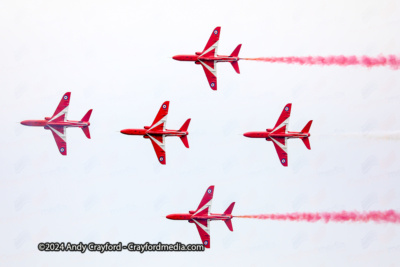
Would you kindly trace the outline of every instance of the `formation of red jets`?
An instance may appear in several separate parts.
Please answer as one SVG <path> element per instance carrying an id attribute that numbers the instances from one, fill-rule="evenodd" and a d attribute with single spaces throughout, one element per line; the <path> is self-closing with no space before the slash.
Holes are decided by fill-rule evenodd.
<path id="1" fill-rule="evenodd" d="M 124 129 L 120 131 L 122 134 L 143 136 L 146 139 L 150 139 L 156 154 L 157 158 L 161 164 L 166 165 L 165 138 L 169 136 L 175 136 L 179 137 L 185 146 L 189 148 L 188 137 L 189 134 L 188 129 L 191 119 L 187 119 L 179 130 L 170 130 L 166 129 L 166 124 L 169 106 L 169 101 L 165 101 L 161 106 L 151 126 L 146 126 L 142 129 Z M 80 121 L 75 121 L 67 120 L 67 116 L 71 93 L 65 93 L 52 117 L 47 117 L 43 120 L 25 120 L 21 122 L 22 125 L 43 127 L 47 130 L 51 130 L 57 145 L 59 152 L 63 155 L 67 155 L 67 150 L 66 129 L 69 127 L 77 127 L 82 129 L 86 137 L 90 139 L 90 135 L 89 128 L 90 124 L 89 120 L 92 112 L 91 108 Z M 312 121 L 309 121 L 302 131 L 298 132 L 292 132 L 287 130 L 291 111 L 291 104 L 287 104 L 283 110 L 274 128 L 264 131 L 250 132 L 244 133 L 244 137 L 255 138 L 264 138 L 268 141 L 273 141 L 276 150 L 282 166 L 288 166 L 287 144 L 287 140 L 291 138 L 300 138 L 308 149 L 311 149 L 309 141 L 309 131 Z"/>
<path id="2" fill-rule="evenodd" d="M 179 130 L 170 130 L 166 129 L 166 124 L 169 107 L 169 101 L 165 101 L 161 106 L 152 124 L 141 129 L 127 129 L 121 130 L 121 133 L 127 135 L 138 135 L 150 140 L 152 144 L 159 162 L 165 166 L 166 162 L 165 138 L 169 136 L 175 136 L 179 137 L 185 146 L 189 148 L 188 137 L 189 134 L 188 129 L 191 119 L 187 119 Z M 82 129 L 86 137 L 90 139 L 89 120 L 93 109 L 90 109 L 82 119 L 78 121 L 73 121 L 67 120 L 68 109 L 70 101 L 71 93 L 67 92 L 63 96 L 52 117 L 47 117 L 43 120 L 25 120 L 20 123 L 27 126 L 38 126 L 51 131 L 56 142 L 59 151 L 63 156 L 67 155 L 67 150 L 66 129 L 69 127 L 77 127 Z M 311 126 L 312 121 L 309 121 L 303 129 L 299 132 L 294 132 L 288 131 L 288 127 L 292 104 L 287 104 L 284 108 L 274 128 L 269 128 L 264 131 L 250 132 L 244 133 L 244 137 L 255 138 L 264 138 L 268 141 L 272 141 L 274 145 L 280 161 L 283 166 L 288 167 L 287 140 L 291 138 L 300 138 L 308 149 L 311 149 L 309 139 L 310 135 L 309 131 Z M 203 51 L 194 53 L 196 55 L 177 55 L 172 58 L 181 61 L 192 61 L 202 66 L 206 75 L 209 85 L 213 90 L 217 90 L 217 77 L 216 64 L 219 62 L 230 62 L 237 73 L 240 73 L 238 62 L 240 59 L 238 56 L 242 44 L 239 44 L 230 56 L 225 56 L 217 55 L 218 45 L 221 28 L 217 27 L 213 31 Z M 230 231 L 233 231 L 231 220 L 233 218 L 232 213 L 234 202 L 221 214 L 216 214 L 210 213 L 211 206 L 214 190 L 214 186 L 210 186 L 207 190 L 197 209 L 186 214 L 172 214 L 167 216 L 168 219 L 175 220 L 186 220 L 196 225 L 203 244 L 206 248 L 210 248 L 210 221 L 215 220 L 223 220 L 226 224 Z"/>

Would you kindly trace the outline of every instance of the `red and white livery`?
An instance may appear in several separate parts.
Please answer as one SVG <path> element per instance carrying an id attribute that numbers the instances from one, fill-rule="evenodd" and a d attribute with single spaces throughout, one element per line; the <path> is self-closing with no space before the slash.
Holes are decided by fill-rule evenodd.
<path id="1" fill-rule="evenodd" d="M 63 96 L 52 117 L 47 117 L 43 120 L 25 120 L 20 123 L 27 126 L 38 126 L 43 127 L 47 130 L 51 130 L 57 145 L 59 151 L 63 156 L 67 155 L 67 150 L 66 129 L 69 127 L 76 127 L 81 128 L 88 139 L 91 139 L 89 129 L 90 124 L 89 120 L 92 112 L 92 109 L 89 110 L 83 118 L 79 121 L 71 121 L 67 120 L 68 109 L 70 101 L 71 93 L 67 91 Z"/>
<path id="2" fill-rule="evenodd" d="M 235 202 L 231 203 L 224 213 L 220 214 L 211 213 L 211 208 L 214 191 L 214 186 L 210 186 L 206 191 L 198 207 L 195 211 L 189 211 L 189 213 L 177 214 L 170 214 L 165 217 L 172 220 L 188 220 L 189 223 L 194 223 L 196 226 L 202 241 L 202 243 L 206 248 L 210 248 L 210 222 L 214 220 L 223 220 L 226 224 L 229 230 L 233 232 L 233 228 L 231 220 L 233 218 L 232 213 L 233 207 L 234 209 Z"/>
<path id="3" fill-rule="evenodd" d="M 240 43 L 231 54 L 230 56 L 217 55 L 218 46 L 221 27 L 216 27 L 213 31 L 203 51 L 201 52 L 196 52 L 195 55 L 177 55 L 172 58 L 179 61 L 193 61 L 197 64 L 202 65 L 210 87 L 214 90 L 217 90 L 217 71 L 216 66 L 217 62 L 230 62 L 237 73 L 240 74 L 239 65 L 238 66 L 240 48 L 242 47 Z"/>
<path id="4" fill-rule="evenodd" d="M 166 130 L 166 124 L 169 107 L 169 101 L 165 101 L 162 105 L 156 117 L 151 126 L 144 126 L 144 129 L 126 129 L 119 131 L 123 134 L 130 135 L 140 135 L 147 139 L 150 139 L 154 148 L 158 161 L 165 166 L 166 162 L 165 141 L 165 137 L 170 136 L 179 136 L 185 146 L 185 147 L 189 148 L 189 145 L 187 137 L 189 124 L 191 119 L 187 119 L 186 121 L 179 130 Z"/>
<path id="5" fill-rule="evenodd" d="M 310 135 L 309 131 L 312 123 L 312 120 L 308 122 L 301 132 L 292 132 L 288 131 L 288 127 L 291 110 L 292 104 L 288 103 L 284 108 L 274 128 L 272 129 L 266 129 L 266 131 L 256 132 L 250 132 L 244 133 L 244 137 L 255 138 L 264 138 L 268 141 L 272 141 L 274 145 L 281 163 L 283 166 L 288 167 L 288 147 L 287 140 L 291 138 L 300 138 L 308 149 L 311 150 L 309 139 Z"/>

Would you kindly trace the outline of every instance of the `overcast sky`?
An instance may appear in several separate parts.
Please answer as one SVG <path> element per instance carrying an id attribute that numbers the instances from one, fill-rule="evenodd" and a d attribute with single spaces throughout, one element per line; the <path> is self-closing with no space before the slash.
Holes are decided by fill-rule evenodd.
<path id="1" fill-rule="evenodd" d="M 0 266 L 137 265 L 177 265 L 286 266 L 396 266 L 400 259 L 400 230 L 398 225 L 366 223 L 307 223 L 233 219 L 234 232 L 230 232 L 223 222 L 211 222 L 211 249 L 203 253 L 44 253 L 37 250 L 38 242 L 157 242 L 193 244 L 201 242 L 195 226 L 185 221 L 172 221 L 165 218 L 167 214 L 185 212 L 196 208 L 208 186 L 215 185 L 212 212 L 222 212 L 235 200 L 234 215 L 271 213 L 400 209 L 400 138 L 387 138 L 399 132 L 400 72 L 389 68 L 299 66 L 248 61 L 239 61 L 240 75 L 227 63 L 218 63 L 218 91 L 211 91 L 201 67 L 191 62 L 175 62 L 171 56 L 202 51 L 215 26 L 222 26 L 218 54 L 230 54 L 239 43 L 243 45 L 239 56 L 248 57 L 330 55 L 400 55 L 400 3 L 396 0 L 229 1 L 4 1 L 0 1 L 0 117 L 1 121 L 0 156 L 1 167 L 0 184 Z M 52 115 L 63 94 L 71 91 L 68 119 L 77 121 L 92 107 L 91 140 L 87 139 L 80 129 L 67 129 L 68 157 L 61 156 L 50 132 L 38 127 L 27 127 L 19 124 L 21 120 L 40 119 Z M 179 129 L 187 118 L 191 119 L 188 150 L 177 137 L 166 140 L 167 166 L 159 164 L 150 141 L 139 137 L 119 134 L 120 129 L 139 128 L 152 123 L 161 105 L 166 100 L 170 101 L 167 129 Z M 314 120 L 310 133 L 311 152 L 298 140 L 289 140 L 289 167 L 283 168 L 271 142 L 243 137 L 244 132 L 262 130 L 273 127 L 286 103 L 293 103 L 289 131 L 300 131 L 309 120 Z"/>

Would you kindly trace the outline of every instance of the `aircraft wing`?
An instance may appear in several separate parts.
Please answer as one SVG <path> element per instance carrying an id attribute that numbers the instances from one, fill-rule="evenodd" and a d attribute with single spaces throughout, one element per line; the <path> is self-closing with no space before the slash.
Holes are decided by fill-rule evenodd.
<path id="1" fill-rule="evenodd" d="M 194 222 L 196 226 L 200 236 L 203 244 L 206 248 L 210 248 L 210 221 L 205 219 L 197 219 L 199 220 L 193 219 Z"/>
<path id="2" fill-rule="evenodd" d="M 218 45 L 221 28 L 222 27 L 216 27 L 213 31 L 200 57 L 206 57 L 213 56 L 213 57 L 217 55 Z"/>
<path id="3" fill-rule="evenodd" d="M 54 126 L 48 126 L 50 129 L 53 135 L 55 140 L 58 147 L 59 152 L 63 155 L 67 155 L 66 133 L 66 127 Z"/>
<path id="4" fill-rule="evenodd" d="M 272 133 L 285 132 L 286 134 L 290 116 L 291 110 L 291 102 L 284 107 L 284 108 L 272 132 Z"/>
<path id="5" fill-rule="evenodd" d="M 68 92 L 64 94 L 62 98 L 53 115 L 49 121 L 57 122 L 66 121 L 67 119 L 68 110 L 70 99 L 71 92 Z"/>
<path id="6" fill-rule="evenodd" d="M 214 186 L 210 186 L 206 191 L 196 211 L 195 211 L 194 215 L 208 215 L 210 212 L 214 190 Z"/>
<path id="7" fill-rule="evenodd" d="M 283 137 L 275 138 L 270 137 L 273 142 L 279 158 L 282 165 L 286 167 L 288 166 L 288 162 L 287 145 L 287 138 L 281 138 Z"/>
<path id="8" fill-rule="evenodd" d="M 157 113 L 156 117 L 151 125 L 149 130 L 165 130 L 167 118 L 169 107 L 169 101 L 165 101 L 160 108 L 158 113 Z"/>
<path id="9" fill-rule="evenodd" d="M 166 163 L 165 143 L 165 136 L 163 135 L 152 135 L 148 134 L 153 146 L 158 159 L 161 164 L 165 165 Z"/>
<path id="10" fill-rule="evenodd" d="M 217 90 L 217 78 L 216 61 L 205 61 L 199 60 L 203 68 L 209 84 L 212 90 Z"/>

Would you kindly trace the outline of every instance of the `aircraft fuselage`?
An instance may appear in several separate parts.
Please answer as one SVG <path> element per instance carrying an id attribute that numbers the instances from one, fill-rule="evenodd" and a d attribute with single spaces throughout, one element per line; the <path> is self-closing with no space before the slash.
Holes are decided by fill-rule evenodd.
<path id="1" fill-rule="evenodd" d="M 130 135 L 140 135 L 145 137 L 143 138 L 149 138 L 148 135 L 156 135 L 175 136 L 185 136 L 189 134 L 188 131 L 170 130 L 159 131 L 155 131 L 150 129 L 147 126 L 143 128 L 145 129 L 127 129 L 121 130 L 122 135 L 123 134 Z"/>
<path id="2" fill-rule="evenodd" d="M 212 213 L 208 215 L 195 215 L 191 213 L 183 213 L 181 214 L 171 214 L 166 216 L 166 218 L 173 220 L 189 220 L 189 221 L 194 219 L 197 220 L 223 220 L 232 219 L 233 216 L 232 215 L 220 214 L 212 214 Z"/>
<path id="3" fill-rule="evenodd" d="M 22 125 L 29 126 L 39 126 L 44 127 L 48 126 L 57 127 L 86 127 L 90 125 L 90 122 L 72 121 L 62 121 L 54 122 L 46 119 L 44 120 L 25 120 L 21 122 Z"/>
<path id="4" fill-rule="evenodd" d="M 209 61 L 228 62 L 235 62 L 240 60 L 240 58 L 238 57 L 233 57 L 220 55 L 215 57 L 202 57 L 198 55 L 177 55 L 172 58 L 179 61 L 192 61 L 196 62 L 203 61 Z"/>
<path id="5" fill-rule="evenodd" d="M 291 132 L 289 131 L 285 133 L 281 132 L 280 133 L 276 133 L 269 131 L 257 131 L 253 132 L 249 132 L 245 133 L 244 134 L 245 137 L 254 138 L 265 138 L 268 140 L 270 140 L 270 138 L 302 138 L 309 137 L 310 135 L 310 133 L 295 132 Z"/>

